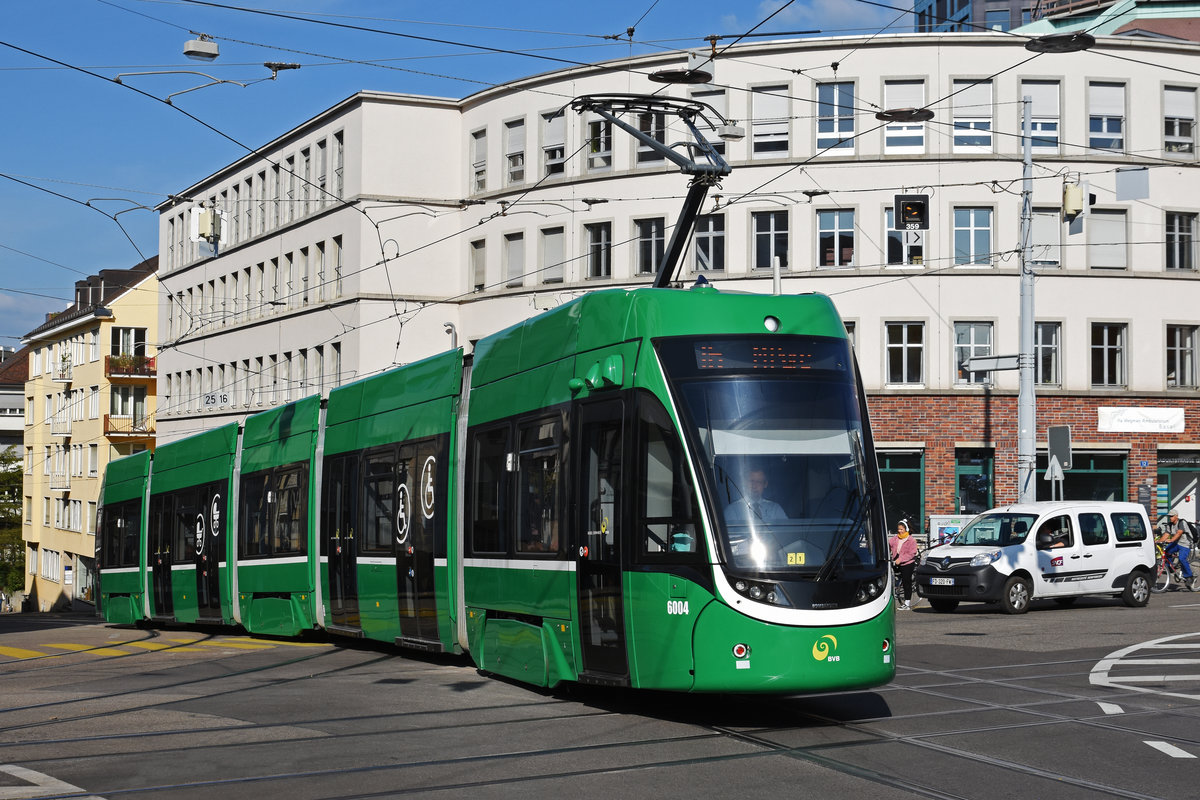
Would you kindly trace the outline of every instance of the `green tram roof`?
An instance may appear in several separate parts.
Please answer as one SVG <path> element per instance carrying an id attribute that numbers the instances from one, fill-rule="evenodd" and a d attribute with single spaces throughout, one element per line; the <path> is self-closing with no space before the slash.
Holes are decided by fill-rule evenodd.
<path id="1" fill-rule="evenodd" d="M 684 290 L 649 288 L 601 290 L 588 293 L 547 312 L 482 339 L 476 345 L 472 385 L 480 386 L 569 356 L 628 340 L 662 336 L 764 334 L 764 319 L 771 315 L 780 321 L 779 333 L 846 338 L 845 327 L 831 300 L 823 294 L 771 295 L 719 291 L 709 285 Z"/>
<path id="2" fill-rule="evenodd" d="M 158 493 L 228 478 L 231 470 L 232 460 L 236 450 L 238 427 L 237 423 L 231 423 L 221 427 L 162 445 L 156 448 L 153 458 L 153 472 L 152 493 Z"/>
<path id="3" fill-rule="evenodd" d="M 111 461 L 106 469 L 103 492 L 103 502 L 107 504 L 133 499 L 140 499 L 144 493 L 146 479 L 149 473 L 151 453 L 146 451 Z"/>

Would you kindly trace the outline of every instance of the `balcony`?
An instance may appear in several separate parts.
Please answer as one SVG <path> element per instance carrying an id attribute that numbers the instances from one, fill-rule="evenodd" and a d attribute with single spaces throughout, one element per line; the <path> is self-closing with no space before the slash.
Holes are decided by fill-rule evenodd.
<path id="1" fill-rule="evenodd" d="M 52 373 L 52 381 L 56 383 L 70 384 L 72 380 L 73 366 L 70 357 L 64 357 L 55 368 Z"/>
<path id="2" fill-rule="evenodd" d="M 152 420 L 147 416 L 120 416 L 105 414 L 103 418 L 104 432 L 106 436 L 137 439 L 154 437 L 155 433 Z"/>
<path id="3" fill-rule="evenodd" d="M 105 356 L 105 376 L 111 379 L 120 379 L 124 378 L 137 379 L 152 379 L 156 377 L 156 358 L 139 355 Z"/>
<path id="4" fill-rule="evenodd" d="M 49 483 L 51 491 L 65 491 L 69 492 L 71 488 L 71 476 L 65 472 L 56 470 L 51 474 Z"/>
<path id="5" fill-rule="evenodd" d="M 72 422 L 69 412 L 65 410 L 53 415 L 51 422 L 51 435 L 58 436 L 70 437 L 72 432 Z"/>

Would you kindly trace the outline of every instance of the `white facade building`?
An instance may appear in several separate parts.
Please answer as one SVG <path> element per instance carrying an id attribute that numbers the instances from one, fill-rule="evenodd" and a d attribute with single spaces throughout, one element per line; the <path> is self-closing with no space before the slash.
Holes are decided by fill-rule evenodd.
<path id="1" fill-rule="evenodd" d="M 687 187 L 687 178 L 628 135 L 569 107 L 575 96 L 618 92 L 659 93 L 702 100 L 745 127 L 745 139 L 722 144 L 734 172 L 709 197 L 678 278 L 686 283 L 702 273 L 722 290 L 770 292 L 777 258 L 784 292 L 828 292 L 851 327 L 891 490 L 890 513 L 922 518 L 1015 498 L 1015 372 L 966 373 L 958 366 L 967 356 L 1018 352 L 1022 96 L 1032 97 L 1039 443 L 1045 444 L 1045 424 L 1072 424 L 1077 447 L 1095 456 L 1068 480 L 1068 490 L 1132 500 L 1142 486 L 1170 487 L 1173 473 L 1200 472 L 1197 378 L 1198 284 L 1195 128 L 1200 45 L 1107 36 L 1085 53 L 1034 55 L 1014 36 L 986 33 L 813 39 L 740 45 L 720 53 L 711 85 L 662 87 L 647 77 L 656 70 L 682 67 L 686 53 L 641 57 L 535 76 L 457 100 L 361 92 L 181 193 L 196 202 L 161 206 L 160 280 L 172 299 L 162 305 L 158 435 L 168 440 L 447 349 L 446 322 L 463 345 L 584 291 L 650 283 Z M 1100 408 L 1183 409 L 1180 431 L 1102 430 Z M 891 229 L 896 194 L 928 194 L 930 225 L 917 242 Z M 213 203 L 225 213 L 219 256 L 210 257 L 188 239 L 193 207 Z M 1075 234 L 1062 220 L 1063 190 L 1082 183 L 1097 200 Z M 677 119 L 649 115 L 635 124 L 670 143 L 689 138 Z M 880 122 L 876 111 L 907 107 L 932 109 L 929 122 Z M 1118 176 L 1147 180 L 1148 197 L 1118 196 Z"/>

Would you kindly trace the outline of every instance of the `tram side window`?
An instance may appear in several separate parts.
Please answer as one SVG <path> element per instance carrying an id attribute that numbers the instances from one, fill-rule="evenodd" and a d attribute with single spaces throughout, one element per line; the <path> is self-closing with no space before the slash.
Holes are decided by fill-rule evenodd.
<path id="1" fill-rule="evenodd" d="M 103 540 L 101 544 L 102 566 L 106 568 L 127 567 L 137 566 L 139 562 L 139 550 L 141 501 L 133 500 L 113 504 L 105 507 L 102 519 Z"/>
<path id="2" fill-rule="evenodd" d="M 508 481 L 507 460 L 509 449 L 509 428 L 505 426 L 476 433 L 473 438 L 470 466 L 470 540 L 472 553 L 506 553 L 508 540 L 507 503 Z"/>
<path id="3" fill-rule="evenodd" d="M 275 475 L 276 501 L 273 509 L 274 519 L 274 529 L 272 533 L 272 550 L 274 554 L 296 554 L 304 552 L 305 530 L 307 521 L 305 495 L 305 483 L 300 469 L 290 469 Z"/>
<path id="4" fill-rule="evenodd" d="M 519 500 L 517 529 L 519 533 L 518 551 L 528 553 L 558 552 L 560 544 L 561 497 L 559 481 L 559 473 L 562 419 L 543 419 L 530 424 L 522 425 L 520 429 L 520 451 L 518 469 Z"/>
<path id="5" fill-rule="evenodd" d="M 394 460 L 389 456 L 368 458 L 366 462 L 363 489 L 364 535 L 363 548 L 368 551 L 381 552 L 390 552 L 394 526 L 396 481 Z"/>
<path id="6" fill-rule="evenodd" d="M 697 561 L 702 548 L 697 532 L 696 513 L 697 504 L 689 477 L 691 472 L 686 463 L 678 436 L 666 412 L 657 402 L 643 396 L 640 406 L 642 465 L 641 483 L 643 488 L 639 528 L 642 532 L 640 554 L 644 560 L 675 562 Z"/>
<path id="7" fill-rule="evenodd" d="M 239 526 L 239 546 L 240 554 L 246 556 L 269 555 L 269 512 L 268 503 L 270 472 L 266 471 L 243 477 L 241 483 L 241 504 Z"/>
<path id="8" fill-rule="evenodd" d="M 301 463 L 274 470 L 265 470 L 243 477 L 241 485 L 241 512 L 239 522 L 239 553 L 245 556 L 283 556 L 307 553 L 307 463 Z"/>

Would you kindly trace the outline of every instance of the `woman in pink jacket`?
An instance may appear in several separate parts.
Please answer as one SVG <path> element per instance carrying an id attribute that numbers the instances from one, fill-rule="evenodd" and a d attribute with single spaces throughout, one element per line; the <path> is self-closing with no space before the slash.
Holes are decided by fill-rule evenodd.
<path id="1" fill-rule="evenodd" d="M 911 608 L 910 601 L 912 593 L 912 582 L 918 551 L 916 541 L 910 534 L 906 520 L 902 520 L 897 523 L 897 529 L 895 534 L 889 537 L 889 546 L 891 558 L 898 568 L 902 585 L 904 600 L 897 608 L 904 610 Z"/>

